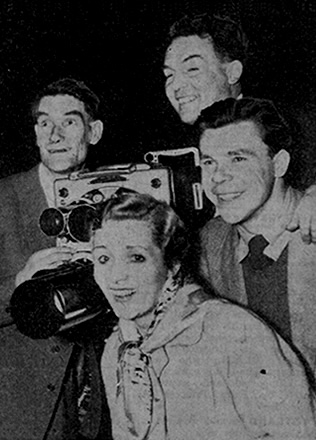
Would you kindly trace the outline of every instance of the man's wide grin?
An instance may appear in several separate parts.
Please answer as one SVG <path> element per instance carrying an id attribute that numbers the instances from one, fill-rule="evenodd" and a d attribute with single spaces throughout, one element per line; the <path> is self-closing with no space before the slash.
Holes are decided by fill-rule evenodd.
<path id="1" fill-rule="evenodd" d="M 229 192 L 225 193 L 217 193 L 215 194 L 219 202 L 223 202 L 223 203 L 232 201 L 240 197 L 243 193 L 244 192 Z"/>

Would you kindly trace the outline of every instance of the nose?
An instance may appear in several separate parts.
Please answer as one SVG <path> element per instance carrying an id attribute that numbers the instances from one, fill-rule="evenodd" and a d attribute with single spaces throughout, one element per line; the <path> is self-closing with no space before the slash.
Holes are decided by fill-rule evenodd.
<path id="1" fill-rule="evenodd" d="M 128 269 L 125 263 L 123 262 L 116 262 L 112 264 L 111 270 L 109 275 L 110 281 L 111 283 L 115 284 L 119 284 L 127 280 L 128 278 Z"/>
<path id="2" fill-rule="evenodd" d="M 61 141 L 59 140 L 63 139 L 63 128 L 58 125 L 54 125 L 52 128 L 50 135 L 50 140 L 55 143 Z"/>
<path id="3" fill-rule="evenodd" d="M 212 174 L 212 176 L 211 178 L 214 183 L 221 183 L 232 179 L 232 176 L 229 170 L 229 169 L 228 165 L 222 164 L 218 164 Z"/>
<path id="4" fill-rule="evenodd" d="M 181 90 L 187 86 L 187 82 L 185 76 L 180 72 L 178 72 L 174 74 L 174 79 L 172 83 L 173 90 L 176 92 L 180 91 Z"/>

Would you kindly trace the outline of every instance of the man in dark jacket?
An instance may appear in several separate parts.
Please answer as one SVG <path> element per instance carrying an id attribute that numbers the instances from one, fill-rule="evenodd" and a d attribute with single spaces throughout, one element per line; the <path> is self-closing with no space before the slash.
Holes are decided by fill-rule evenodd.
<path id="1" fill-rule="evenodd" d="M 41 270 L 51 270 L 72 259 L 75 250 L 68 246 L 56 246 L 56 240 L 45 236 L 39 227 L 39 216 L 45 208 L 55 206 L 53 184 L 55 179 L 67 176 L 70 172 L 80 170 L 84 167 L 89 147 L 101 140 L 103 125 L 98 115 L 99 99 L 84 83 L 71 79 L 62 79 L 44 88 L 37 97 L 32 109 L 37 144 L 41 159 L 40 164 L 29 171 L 0 180 L 0 326 L 0 409 L 0 439 L 6 440 L 57 439 L 77 439 L 79 435 L 93 439 L 101 432 L 104 438 L 110 438 L 110 423 L 105 423 L 103 433 L 101 429 L 101 413 L 106 414 L 106 401 L 98 374 L 99 365 L 98 358 L 106 333 L 102 320 L 93 323 L 91 328 L 83 332 L 93 336 L 98 333 L 101 340 L 93 342 L 83 337 L 70 338 L 65 333 L 45 339 L 32 339 L 21 334 L 12 323 L 9 307 L 10 298 L 15 288 Z M 94 382 L 88 386 L 95 397 L 82 416 L 81 403 L 85 392 L 80 366 L 93 373 Z"/>

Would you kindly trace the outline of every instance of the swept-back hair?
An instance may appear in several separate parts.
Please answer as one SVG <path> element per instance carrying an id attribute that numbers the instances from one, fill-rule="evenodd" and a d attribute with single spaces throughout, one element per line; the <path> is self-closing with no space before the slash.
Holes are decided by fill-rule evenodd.
<path id="1" fill-rule="evenodd" d="M 205 14 L 193 15 L 194 16 L 186 15 L 174 23 L 170 28 L 167 42 L 168 46 L 178 37 L 186 37 L 195 35 L 201 38 L 209 38 L 212 42 L 215 53 L 222 62 L 237 60 L 244 64 L 246 62 L 248 49 L 248 40 L 242 28 L 234 21 L 227 17 L 221 17 L 221 16 L 204 13 Z"/>
<path id="2" fill-rule="evenodd" d="M 201 138 L 205 130 L 220 128 L 232 124 L 236 124 L 245 121 L 252 121 L 255 125 L 263 142 L 267 145 L 269 154 L 272 157 L 283 149 L 287 151 L 291 154 L 293 147 L 293 142 L 289 126 L 271 100 L 248 97 L 240 99 L 229 98 L 215 103 L 211 106 L 203 110 L 196 123 L 199 130 L 199 138 Z M 284 177 L 286 183 L 291 184 L 291 171 L 290 168 Z"/>
<path id="3" fill-rule="evenodd" d="M 176 275 L 177 280 L 181 285 L 186 279 L 191 281 L 197 277 L 192 273 L 197 269 L 192 263 L 192 255 L 190 255 L 192 244 L 191 235 L 186 227 L 180 218 L 169 204 L 164 201 L 158 200 L 148 194 L 141 194 L 134 191 L 123 189 L 119 189 L 112 197 L 98 207 L 99 213 L 92 226 L 92 235 L 108 221 L 112 220 L 116 221 L 133 220 L 146 222 L 151 230 L 153 243 L 162 251 L 165 265 L 169 269 L 173 269 L 177 263 L 181 265 L 179 271 Z"/>
<path id="4" fill-rule="evenodd" d="M 69 95 L 74 97 L 80 101 L 84 104 L 85 110 L 92 120 L 95 120 L 99 118 L 99 111 L 100 101 L 96 94 L 83 82 L 72 78 L 62 78 L 44 87 L 36 96 L 31 107 L 32 115 L 34 122 L 36 122 L 38 109 L 41 99 L 47 96 L 65 95 Z"/>

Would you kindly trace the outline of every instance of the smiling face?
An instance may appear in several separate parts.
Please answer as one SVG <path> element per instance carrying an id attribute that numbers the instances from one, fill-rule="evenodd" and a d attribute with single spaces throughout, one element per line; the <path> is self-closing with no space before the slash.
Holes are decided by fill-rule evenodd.
<path id="1" fill-rule="evenodd" d="M 271 158 L 268 153 L 268 147 L 263 141 L 255 124 L 251 121 L 246 121 L 215 129 L 208 129 L 203 133 L 200 143 L 202 170 L 202 185 L 207 196 L 214 201 L 215 197 L 218 213 L 226 222 L 233 224 L 241 224 L 258 219 L 266 207 L 268 201 L 276 191 L 275 186 L 275 168 L 274 164 L 279 154 Z"/>
<path id="2" fill-rule="evenodd" d="M 192 36 L 176 38 L 169 47 L 166 52 L 164 69 L 164 73 L 166 78 L 165 87 L 166 95 L 183 122 L 191 124 L 195 122 L 203 109 L 211 105 L 215 102 L 232 96 L 231 89 L 226 72 L 228 67 L 231 63 L 225 63 L 220 60 L 215 53 L 212 43 L 209 39 L 192 35 Z"/>
<path id="3" fill-rule="evenodd" d="M 35 128 L 37 143 L 40 150 L 41 162 L 52 172 L 62 174 L 78 169 L 82 165 L 86 158 L 89 144 L 91 139 L 93 122 L 89 122 L 89 117 L 85 110 L 83 102 L 70 95 L 55 95 L 42 98 L 39 104 L 37 114 L 37 121 Z"/>
<path id="4" fill-rule="evenodd" d="M 134 320 L 140 325 L 150 321 L 152 312 L 158 301 L 164 284 L 167 278 L 168 271 L 164 263 L 163 252 L 153 243 L 152 234 L 148 222 L 137 220 L 108 220 L 103 224 L 102 228 L 97 230 L 94 237 L 93 253 L 94 265 L 94 276 L 117 316 L 129 320 Z"/>

